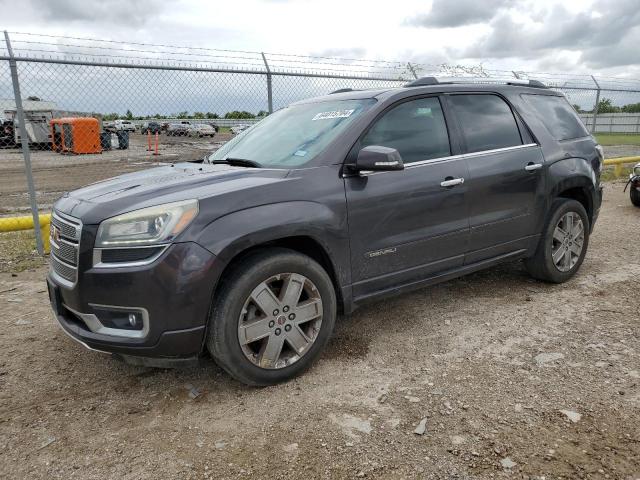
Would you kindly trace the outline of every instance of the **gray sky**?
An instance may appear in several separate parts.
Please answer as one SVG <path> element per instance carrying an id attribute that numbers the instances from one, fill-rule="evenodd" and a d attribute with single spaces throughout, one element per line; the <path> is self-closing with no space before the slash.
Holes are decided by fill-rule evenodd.
<path id="1" fill-rule="evenodd" d="M 601 74 L 640 77 L 640 8 L 637 0 L 435 0 L 429 1 L 397 0 L 393 2 L 329 0 L 236 0 L 232 1 L 158 0 L 0 0 L 1 28 L 17 31 L 104 38 L 115 40 L 184 45 L 230 49 L 437 63 L 484 64 L 487 68 L 571 72 L 595 72 Z"/>

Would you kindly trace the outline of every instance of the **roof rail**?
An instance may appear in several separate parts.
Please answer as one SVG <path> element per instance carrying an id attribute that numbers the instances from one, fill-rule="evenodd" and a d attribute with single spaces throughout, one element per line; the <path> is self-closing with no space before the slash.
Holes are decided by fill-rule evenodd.
<path id="1" fill-rule="evenodd" d="M 436 77 L 431 76 L 429 77 L 423 77 L 408 83 L 403 86 L 406 87 L 411 87 L 437 85 L 456 84 L 499 84 L 525 86 L 537 88 L 548 88 L 545 84 L 538 80 L 524 80 L 498 79 L 487 77 L 444 77 L 439 79 Z"/>
<path id="2" fill-rule="evenodd" d="M 351 88 L 343 88 L 341 89 L 340 89 L 330 92 L 329 95 L 333 94 L 349 92 L 358 90 Z"/>

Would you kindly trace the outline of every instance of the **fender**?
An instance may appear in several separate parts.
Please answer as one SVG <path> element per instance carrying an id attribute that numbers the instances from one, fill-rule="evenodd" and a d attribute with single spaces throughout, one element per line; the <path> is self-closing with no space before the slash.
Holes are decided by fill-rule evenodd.
<path id="1" fill-rule="evenodd" d="M 308 236 L 322 246 L 333 267 L 340 288 L 351 283 L 348 230 L 346 215 L 332 210 L 326 205 L 310 201 L 293 201 L 262 205 L 234 212 L 218 218 L 207 226 L 198 234 L 196 241 L 211 252 L 226 265 L 237 255 L 249 248 L 258 246 L 265 243 L 297 236 Z"/>
<path id="2" fill-rule="evenodd" d="M 587 203 L 587 210 L 591 220 L 594 212 L 599 206 L 599 202 L 597 202 L 597 177 L 590 162 L 584 158 L 576 157 L 572 157 L 557 161 L 551 164 L 548 171 L 549 187 L 549 193 L 547 202 L 550 202 L 562 192 L 571 189 L 579 188 L 584 192 Z"/>

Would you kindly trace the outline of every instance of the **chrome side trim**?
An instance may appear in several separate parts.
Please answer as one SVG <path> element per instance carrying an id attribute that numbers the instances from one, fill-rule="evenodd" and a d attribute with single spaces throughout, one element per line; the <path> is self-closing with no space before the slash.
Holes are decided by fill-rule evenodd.
<path id="1" fill-rule="evenodd" d="M 462 159 L 467 159 L 476 157 L 480 157 L 493 154 L 505 152 L 534 147 L 538 147 L 538 144 L 534 143 L 526 144 L 514 146 L 469 153 L 448 156 L 414 162 L 405 165 L 404 171 L 414 168 L 437 163 L 442 163 Z M 358 175 L 343 175 L 343 178 L 355 176 L 362 176 L 362 177 L 374 175 L 400 172 L 403 170 L 398 170 L 396 171 L 362 172 Z"/>
<path id="2" fill-rule="evenodd" d="M 77 338 L 72 335 L 60 324 L 60 320 L 54 312 L 52 312 L 53 316 L 60 326 L 60 329 L 70 338 L 74 341 L 80 344 L 87 349 L 91 351 L 94 351 L 100 353 L 107 354 L 111 355 L 111 353 L 96 349 L 91 347 L 87 344 L 81 340 Z"/>
<path id="3" fill-rule="evenodd" d="M 129 307 L 95 304 L 90 303 L 89 306 L 119 311 L 138 312 L 142 313 L 143 327 L 141 330 L 130 330 L 110 328 L 103 325 L 95 314 L 90 314 L 79 312 L 69 307 L 65 304 L 62 306 L 81 319 L 90 330 L 95 333 L 117 337 L 136 338 L 142 338 L 146 337 L 149 331 L 149 316 L 146 309 L 139 307 Z"/>
<path id="4" fill-rule="evenodd" d="M 162 244 L 158 245 L 154 245 L 130 247 L 94 248 L 92 266 L 95 268 L 116 268 L 133 267 L 149 265 L 154 262 L 166 251 L 170 244 Z M 143 260 L 127 262 L 102 262 L 102 250 L 127 249 L 137 248 L 141 249 L 148 248 L 157 248 L 162 247 L 160 251 L 148 258 Z"/>

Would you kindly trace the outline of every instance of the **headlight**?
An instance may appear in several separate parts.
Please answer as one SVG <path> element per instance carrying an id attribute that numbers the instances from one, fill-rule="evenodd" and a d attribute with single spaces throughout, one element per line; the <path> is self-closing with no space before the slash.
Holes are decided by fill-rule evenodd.
<path id="1" fill-rule="evenodd" d="M 150 207 L 126 213 L 103 221 L 99 226 L 96 241 L 96 247 L 126 246 L 147 245 L 171 241 L 188 226 L 198 213 L 198 200 L 187 200 Z"/>
<path id="2" fill-rule="evenodd" d="M 640 164 L 638 164 L 634 166 L 633 170 L 633 174 L 636 176 L 640 176 Z"/>

